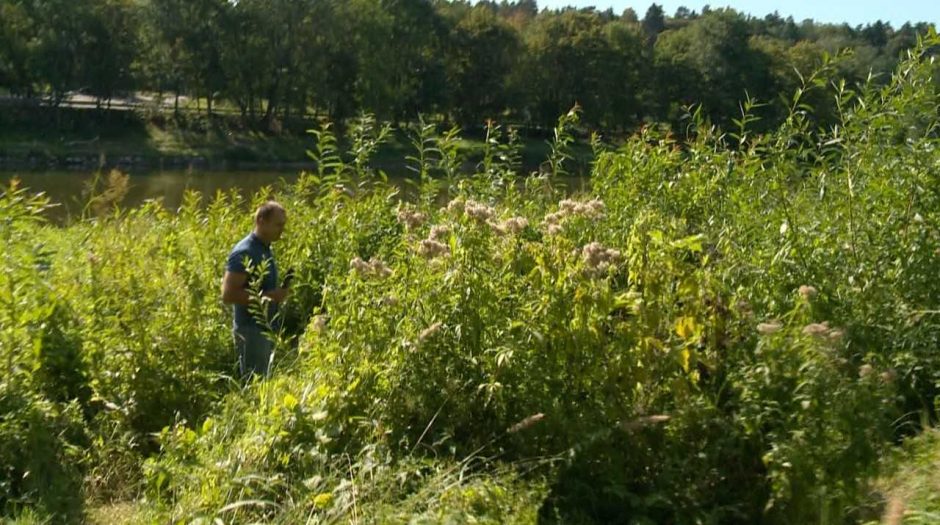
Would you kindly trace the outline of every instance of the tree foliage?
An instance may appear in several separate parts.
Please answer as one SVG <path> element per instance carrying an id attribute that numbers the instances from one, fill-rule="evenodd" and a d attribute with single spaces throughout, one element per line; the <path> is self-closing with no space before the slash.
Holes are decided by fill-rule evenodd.
<path id="1" fill-rule="evenodd" d="M 640 20 L 631 9 L 621 15 L 593 9 L 539 10 L 535 1 L 357 0 L 288 0 L 231 2 L 220 0 L 0 0 L 0 89 L 19 97 L 46 97 L 54 103 L 78 90 L 103 100 L 142 91 L 166 96 L 194 98 L 206 112 L 234 111 L 249 123 L 261 123 L 276 129 L 276 121 L 325 113 L 338 122 L 363 112 L 398 121 L 415 120 L 419 114 L 440 114 L 469 128 L 495 117 L 521 125 L 550 128 L 556 116 L 578 102 L 585 125 L 612 130 L 631 130 L 647 122 L 670 122 L 678 126 L 685 107 L 694 104 L 715 123 L 729 123 L 741 114 L 736 102 L 746 97 L 768 104 L 760 112 L 770 128 L 784 117 L 787 105 L 778 101 L 780 92 L 789 93 L 826 55 L 848 50 L 831 75 L 853 85 L 874 73 L 884 83 L 899 58 L 926 32 L 928 24 L 906 25 L 896 29 L 881 21 L 858 27 L 794 21 L 774 13 L 760 19 L 728 9 L 696 11 L 681 8 L 671 17 L 654 3 Z M 818 108 L 818 114 L 832 116 L 832 104 Z"/>

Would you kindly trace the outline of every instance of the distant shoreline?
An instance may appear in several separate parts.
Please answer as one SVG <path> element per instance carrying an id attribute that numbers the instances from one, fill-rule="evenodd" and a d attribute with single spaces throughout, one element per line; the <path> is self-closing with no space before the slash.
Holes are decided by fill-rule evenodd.
<path id="1" fill-rule="evenodd" d="M 0 172 L 19 171 L 46 171 L 50 170 L 84 172 L 115 169 L 124 170 L 182 170 L 219 171 L 246 170 L 272 170 L 279 171 L 316 169 L 316 163 L 312 161 L 272 160 L 253 161 L 249 160 L 236 160 L 221 158 L 214 159 L 199 155 L 192 156 L 172 155 L 164 156 L 126 155 L 111 156 L 98 154 L 68 154 L 62 155 L 29 154 L 25 155 L 0 155 Z"/>

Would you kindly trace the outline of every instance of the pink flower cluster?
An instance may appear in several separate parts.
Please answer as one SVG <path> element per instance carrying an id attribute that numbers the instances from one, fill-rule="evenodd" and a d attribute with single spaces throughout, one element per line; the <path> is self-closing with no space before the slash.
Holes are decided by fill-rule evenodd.
<path id="1" fill-rule="evenodd" d="M 418 247 L 418 253 L 422 256 L 428 259 L 433 259 L 438 257 L 450 255 L 450 250 L 447 241 L 451 232 L 451 228 L 446 225 L 436 225 L 431 228 L 428 238 L 421 241 Z"/>
<path id="2" fill-rule="evenodd" d="M 518 234 L 525 230 L 528 226 L 528 220 L 523 217 L 513 217 L 506 220 L 502 223 L 502 227 L 509 232 L 513 234 Z"/>
<path id="3" fill-rule="evenodd" d="M 464 211 L 467 216 L 479 222 L 489 222 L 495 215 L 495 210 L 491 207 L 487 205 L 470 200 L 465 205 Z"/>
<path id="4" fill-rule="evenodd" d="M 575 217 L 582 217 L 594 220 L 599 220 L 605 217 L 606 208 L 604 203 L 600 199 L 595 199 L 585 202 L 581 202 L 569 199 L 566 199 L 559 202 L 559 210 L 553 213 L 547 214 L 544 218 L 543 224 L 546 228 L 549 234 L 559 234 L 562 230 L 562 225 L 567 219 Z"/>
<path id="5" fill-rule="evenodd" d="M 350 262 L 350 268 L 355 271 L 359 276 L 368 277 L 372 276 L 382 278 L 386 278 L 392 275 L 393 271 L 382 261 L 378 259 L 373 259 L 369 262 L 365 261 L 359 257 L 355 257 Z"/>
<path id="6" fill-rule="evenodd" d="M 593 242 L 583 247 L 581 252 L 581 256 L 586 269 L 590 273 L 599 274 L 603 274 L 612 266 L 619 264 L 622 259 L 621 251 L 605 248 L 599 243 Z"/>
<path id="7" fill-rule="evenodd" d="M 411 230 L 418 228 L 423 224 L 426 218 L 424 214 L 420 212 L 406 208 L 400 207 L 397 214 L 397 220 Z"/>
<path id="8" fill-rule="evenodd" d="M 429 239 L 434 241 L 441 242 L 447 239 L 451 231 L 450 227 L 445 225 L 436 225 L 431 228 Z"/>
<path id="9" fill-rule="evenodd" d="M 859 369 L 858 374 L 861 379 L 865 379 L 872 377 L 876 370 L 871 364 L 866 363 L 860 366 Z M 889 368 L 877 376 L 885 383 L 893 383 L 897 378 L 897 373 L 893 368 Z"/>
<path id="10" fill-rule="evenodd" d="M 442 256 L 450 256 L 450 250 L 448 246 L 434 239 L 425 239 L 420 242 L 418 249 L 418 253 L 422 256 L 428 259 L 433 259 Z"/>
<path id="11" fill-rule="evenodd" d="M 830 327 L 828 320 L 820 323 L 812 323 L 803 327 L 802 334 L 808 336 L 816 338 L 832 343 L 838 343 L 844 337 L 844 331 L 840 329 Z M 761 335 L 771 335 L 781 330 L 783 326 L 779 321 L 775 320 L 757 324 L 757 332 Z"/>
<path id="12" fill-rule="evenodd" d="M 447 211 L 456 215 L 462 215 L 464 212 L 466 207 L 466 203 L 463 199 L 459 198 L 454 198 L 449 204 L 448 202 Z"/>
<path id="13" fill-rule="evenodd" d="M 458 216 L 464 215 L 482 224 L 487 224 L 496 235 L 504 235 L 508 233 L 517 234 L 523 231 L 528 225 L 528 220 L 523 217 L 513 217 L 501 222 L 497 222 L 495 218 L 497 214 L 495 209 L 488 205 L 472 200 L 464 200 L 460 198 L 455 198 L 447 205 L 447 211 Z M 440 235 L 435 235 L 432 229 L 432 234 L 428 240 L 441 241 Z M 449 228 L 442 233 L 449 233 Z M 443 226 L 439 228 L 447 228 Z"/>
<path id="14" fill-rule="evenodd" d="M 840 329 L 830 328 L 828 321 L 825 321 L 820 323 L 813 323 L 806 325 L 801 332 L 806 335 L 822 339 L 834 343 L 840 342 L 845 333 Z"/>
<path id="15" fill-rule="evenodd" d="M 522 217 L 513 217 L 500 223 L 491 220 L 487 223 L 495 234 L 499 236 L 505 235 L 508 233 L 517 234 L 523 231 L 528 225 L 528 220 Z"/>

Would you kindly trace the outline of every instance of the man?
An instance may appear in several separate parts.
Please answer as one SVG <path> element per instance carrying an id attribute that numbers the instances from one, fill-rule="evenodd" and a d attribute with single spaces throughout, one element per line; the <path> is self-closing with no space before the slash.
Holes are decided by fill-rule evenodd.
<path id="1" fill-rule="evenodd" d="M 279 304 L 285 301 L 289 294 L 289 290 L 278 286 L 278 271 L 270 245 L 281 238 L 287 219 L 286 210 L 278 202 L 268 201 L 260 206 L 255 213 L 253 231 L 234 246 L 228 257 L 222 284 L 222 299 L 224 303 L 233 305 L 233 332 L 241 376 L 245 379 L 255 374 L 263 377 L 268 374 L 272 355 L 273 345 L 264 332 L 269 327 L 276 329 L 280 321 L 277 315 Z M 261 296 L 267 298 L 267 308 L 262 303 L 261 308 L 249 308 L 249 304 L 258 298 L 252 298 L 248 285 L 260 278 Z M 265 275 L 257 273 L 263 270 Z"/>

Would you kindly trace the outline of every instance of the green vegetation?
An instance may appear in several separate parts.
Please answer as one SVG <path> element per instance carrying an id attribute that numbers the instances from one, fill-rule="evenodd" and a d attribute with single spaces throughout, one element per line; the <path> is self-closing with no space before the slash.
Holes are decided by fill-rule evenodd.
<path id="1" fill-rule="evenodd" d="M 890 475 L 880 483 L 878 488 L 887 496 L 882 522 L 888 525 L 897 525 L 901 524 L 916 525 L 935 523 L 940 519 L 940 433 L 936 430 L 931 430 L 912 440 L 894 457 L 894 463 L 889 466 Z"/>
<path id="2" fill-rule="evenodd" d="M 825 75 L 834 82 L 885 84 L 898 61 L 931 26 L 926 22 L 894 28 L 881 22 L 857 27 L 800 22 L 774 14 L 758 19 L 727 9 L 695 11 L 681 8 L 670 18 L 654 3 L 641 20 L 630 8 L 620 14 L 592 9 L 538 10 L 535 0 L 484 2 L 432 0 L 0 0 L 0 164 L 7 169 L 61 167 L 92 169 L 100 165 L 150 169 L 165 166 L 218 166 L 233 162 L 266 164 L 303 161 L 308 131 L 328 119 L 344 141 L 348 120 L 362 114 L 415 126 L 424 114 L 445 130 L 457 123 L 468 140 L 481 141 L 487 119 L 516 127 L 524 144 L 538 147 L 548 138 L 557 116 L 577 104 L 581 107 L 581 126 L 619 140 L 644 127 L 661 124 L 686 139 L 688 105 L 696 104 L 703 117 L 728 129 L 739 114 L 738 100 L 754 100 L 752 131 L 770 131 L 788 115 L 788 102 L 779 95 L 791 93 L 814 71 L 837 55 Z M 819 126 L 829 127 L 838 121 L 834 92 L 821 90 L 807 98 Z M 379 150 L 376 165 L 400 158 L 400 148 Z M 543 157 L 533 147 L 524 153 L 527 167 L 535 166 Z"/>
<path id="3" fill-rule="evenodd" d="M 868 84 L 858 91 L 827 83 L 825 74 L 806 76 L 778 129 L 755 133 L 751 102 L 725 133 L 698 111 L 689 117 L 689 141 L 680 142 L 652 127 L 612 150 L 595 137 L 590 194 L 564 195 L 558 181 L 570 169 L 576 109 L 561 116 L 540 173 L 519 177 L 519 143 L 492 124 L 475 174 L 462 177 L 458 138 L 419 125 L 408 159 L 417 191 L 406 202 L 368 163 L 390 129 L 367 117 L 349 122 L 349 148 L 340 149 L 329 126 L 320 127 L 311 151 L 317 167 L 292 185 L 261 191 L 247 203 L 235 194 L 190 195 L 176 212 L 153 202 L 131 210 L 118 207 L 128 180 L 116 171 L 90 201 L 82 219 L 58 228 L 43 220 L 48 201 L 13 185 L 0 194 L 0 365 L 0 506 L 5 516 L 21 523 L 108 518 L 157 523 L 517 522 L 522 523 L 856 523 L 876 518 L 883 510 L 868 496 L 894 443 L 936 418 L 940 374 L 938 298 L 940 294 L 940 118 L 932 50 L 940 40 L 931 32 L 886 85 Z M 250 225 L 250 208 L 273 196 L 289 209 L 289 234 L 275 247 L 281 266 L 295 268 L 297 288 L 285 309 L 272 379 L 243 386 L 233 379 L 235 360 L 218 289 L 224 255 Z M 835 89 L 835 127 L 819 128 L 809 100 Z"/>
<path id="4" fill-rule="evenodd" d="M 10 93 L 14 105 L 36 108 L 39 98 L 54 106 L 74 104 L 76 93 L 85 96 L 84 103 L 156 113 L 189 111 L 213 115 L 238 115 L 245 124 L 270 132 L 293 128 L 291 122 L 326 115 L 339 125 L 358 114 L 371 113 L 384 120 L 415 121 L 419 114 L 443 116 L 465 128 L 480 129 L 486 119 L 549 131 L 557 115 L 580 103 L 583 123 L 609 132 L 631 130 L 651 122 L 665 122 L 684 134 L 683 106 L 698 102 L 711 121 L 727 125 L 740 113 L 737 102 L 747 95 L 769 105 L 755 109 L 765 130 L 775 128 L 787 115 L 787 102 L 778 100 L 780 93 L 790 93 L 829 56 L 851 50 L 835 74 L 852 85 L 873 75 L 883 85 L 899 59 L 930 26 L 926 22 L 894 28 L 880 21 L 857 27 L 800 22 L 773 14 L 758 19 L 727 9 L 691 11 L 682 7 L 670 18 L 654 3 L 641 20 L 631 8 L 619 14 L 591 9 L 539 10 L 535 1 L 355 0 L 0 0 L 0 95 Z M 819 119 L 830 124 L 837 121 L 831 97 L 819 96 L 813 100 Z"/>

